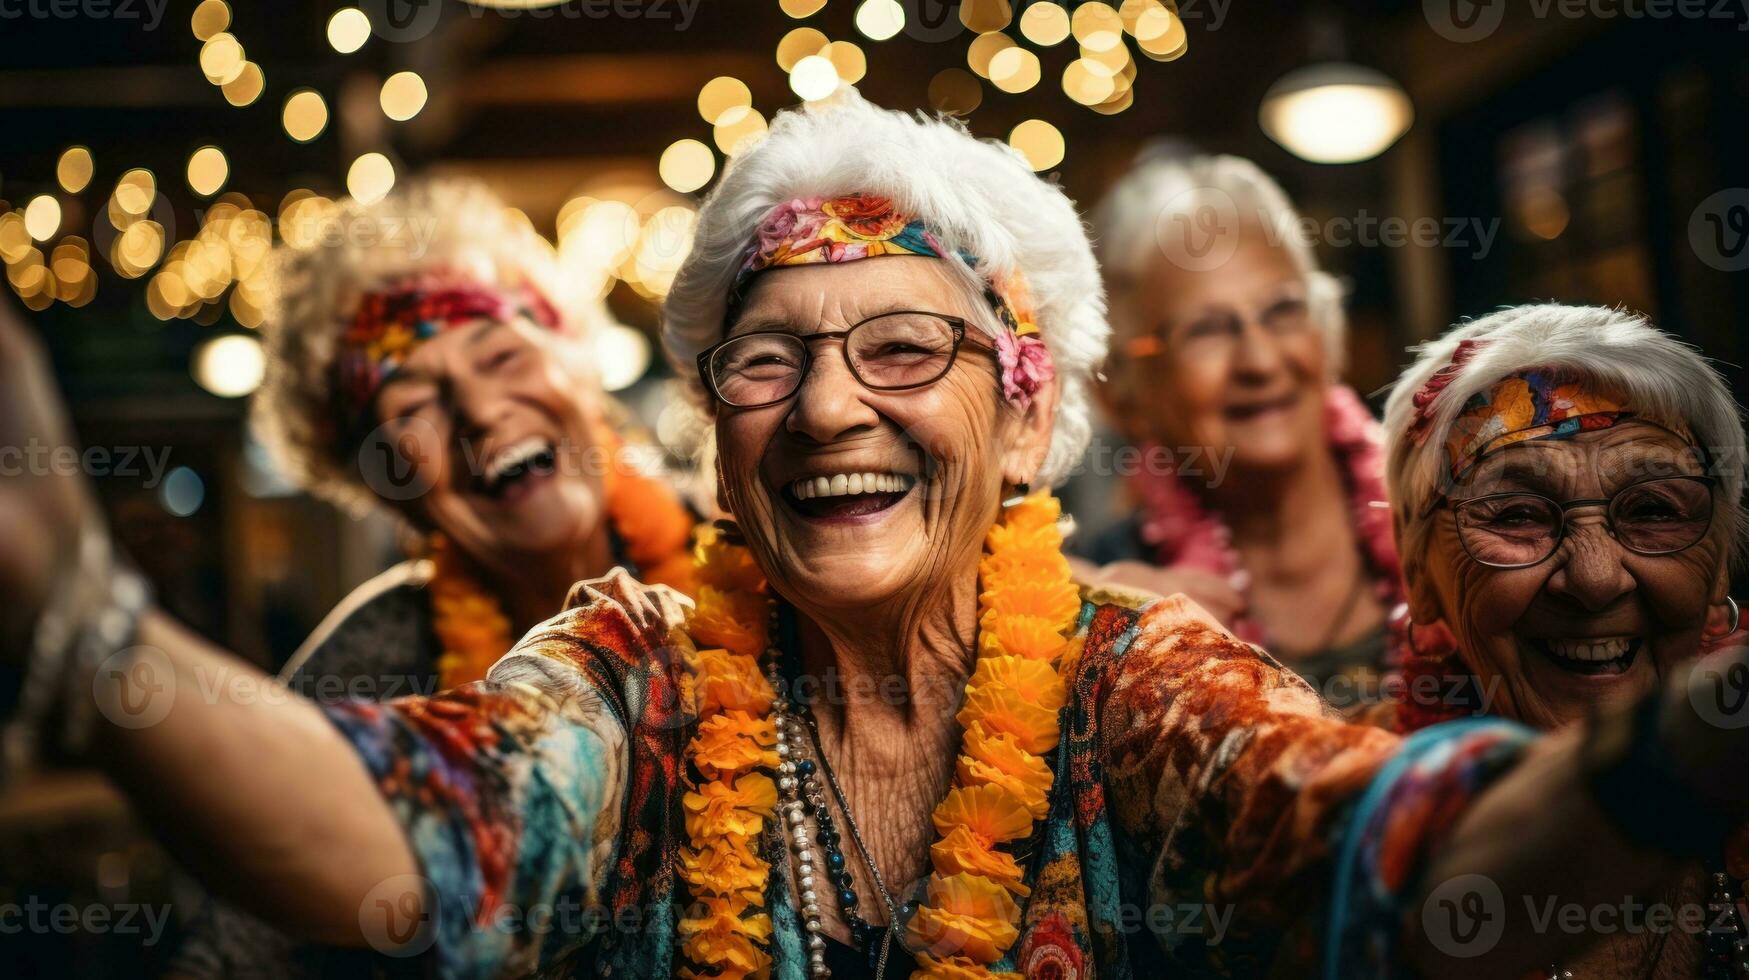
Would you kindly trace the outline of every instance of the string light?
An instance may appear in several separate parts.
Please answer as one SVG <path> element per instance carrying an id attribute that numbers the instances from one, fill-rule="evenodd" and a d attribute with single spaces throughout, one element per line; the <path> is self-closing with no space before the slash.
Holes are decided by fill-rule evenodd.
<path id="1" fill-rule="evenodd" d="M 1069 36 L 1071 28 L 1070 18 L 1064 7 L 1052 2 L 1040 2 L 1030 5 L 1022 14 L 1019 25 L 1022 35 L 1034 44 L 1047 47 L 1060 43 Z"/>
<path id="2" fill-rule="evenodd" d="M 404 71 L 390 76 L 382 86 L 379 100 L 384 114 L 394 121 L 406 121 L 418 114 L 426 104 L 428 93 L 423 79 L 416 72 Z"/>
<path id="3" fill-rule="evenodd" d="M 785 14 L 794 19 L 804 19 L 818 12 L 825 6 L 826 0 L 780 0 L 779 6 Z"/>
<path id="4" fill-rule="evenodd" d="M 989 66 L 989 78 L 996 87 L 1011 94 L 1027 91 L 1035 86 L 1041 78 L 1041 69 L 1038 57 L 1030 51 L 1017 46 L 1005 48 L 992 57 Z"/>
<path id="5" fill-rule="evenodd" d="M 341 9 L 331 16 L 327 24 L 327 38 L 332 48 L 340 54 L 350 54 L 356 52 L 366 43 L 371 33 L 371 27 L 368 16 L 360 9 L 353 7 L 347 7 Z"/>
<path id="6" fill-rule="evenodd" d="M 792 72 L 797 63 L 806 57 L 819 54 L 824 50 L 829 42 L 828 38 L 818 30 L 803 27 L 792 30 L 781 39 L 776 50 L 776 57 L 779 67 L 786 72 Z"/>
<path id="7" fill-rule="evenodd" d="M 973 32 L 985 33 L 1005 30 L 1012 21 L 1012 8 L 1007 0 L 962 0 L 959 7 L 959 16 L 963 25 Z"/>
<path id="8" fill-rule="evenodd" d="M 229 177 L 228 162 L 222 151 L 217 146 L 207 146 L 196 150 L 190 157 L 185 171 L 189 187 L 198 195 L 207 197 L 217 193 Z"/>
<path id="9" fill-rule="evenodd" d="M 237 77 L 221 86 L 221 91 L 232 106 L 241 107 L 253 104 L 263 92 L 265 87 L 264 71 L 255 62 L 246 62 Z"/>
<path id="10" fill-rule="evenodd" d="M 663 153 L 659 161 L 658 172 L 665 185 L 680 193 L 689 193 L 697 190 L 709 182 L 715 173 L 715 158 L 710 148 L 698 140 L 682 139 L 671 144 Z"/>
<path id="11" fill-rule="evenodd" d="M 931 80 L 928 91 L 930 104 L 938 111 L 958 115 L 970 115 L 982 102 L 982 89 L 978 79 L 969 72 L 958 68 L 948 68 L 937 73 Z"/>
<path id="12" fill-rule="evenodd" d="M 298 142 L 311 142 L 322 133 L 328 123 L 328 110 L 323 97 L 313 89 L 303 89 L 289 94 L 282 111 L 282 124 L 288 136 Z"/>
<path id="13" fill-rule="evenodd" d="M 196 39 L 204 42 L 209 40 L 229 26 L 231 21 L 231 12 L 229 6 L 222 0 L 204 0 L 196 6 L 191 18 L 191 29 Z"/>
<path id="14" fill-rule="evenodd" d="M 1041 119 L 1028 119 L 1015 127 L 1010 134 L 1009 143 L 1024 156 L 1035 172 L 1046 171 L 1060 164 L 1065 155 L 1066 147 L 1064 137 L 1056 127 Z"/>
<path id="15" fill-rule="evenodd" d="M 856 84 L 865 77 L 867 66 L 866 56 L 860 47 L 849 41 L 836 41 L 827 45 L 822 53 L 832 64 L 839 81 L 848 84 Z"/>
<path id="16" fill-rule="evenodd" d="M 69 193 L 77 194 L 88 186 L 94 172 L 94 162 L 90 150 L 83 146 L 72 146 L 65 150 L 58 160 L 56 170 L 58 184 Z"/>
<path id="17" fill-rule="evenodd" d="M 358 203 L 368 205 L 380 200 L 392 190 L 396 177 L 393 165 L 382 153 L 372 152 L 359 156 L 349 168 L 346 180 L 348 191 Z"/>
<path id="18" fill-rule="evenodd" d="M 720 115 L 713 129 L 713 140 L 721 152 L 730 157 L 738 155 L 762 138 L 768 130 L 768 122 L 761 113 L 749 106 L 739 106 L 728 109 Z"/>
<path id="19" fill-rule="evenodd" d="M 47 241 L 59 230 L 62 217 L 61 207 L 57 199 L 49 195 L 40 195 L 31 199 L 24 210 L 24 226 L 30 237 L 37 241 Z"/>
<path id="20" fill-rule="evenodd" d="M 751 93 L 747 85 L 737 78 L 729 76 L 718 76 L 705 84 L 700 91 L 697 102 L 699 113 L 706 122 L 715 125 L 720 123 L 724 114 L 732 110 L 751 106 L 752 100 Z"/>
<path id="21" fill-rule="evenodd" d="M 230 33 L 221 32 L 212 36 L 203 45 L 199 58 L 200 67 L 207 78 L 213 85 L 223 85 L 236 79 L 243 71 L 246 60 L 244 49 L 240 42 Z"/>
<path id="22" fill-rule="evenodd" d="M 813 101 L 825 98 L 837 89 L 841 81 L 833 62 L 821 55 L 810 55 L 797 62 L 790 73 L 790 87 L 802 100 Z"/>
<path id="23" fill-rule="evenodd" d="M 865 0 L 857 9 L 854 23 L 859 32 L 874 41 L 885 41 L 897 35 L 905 27 L 905 9 L 895 0 Z"/>
<path id="24" fill-rule="evenodd" d="M 998 52 L 1015 46 L 1014 41 L 1005 34 L 998 32 L 992 32 L 980 35 L 972 41 L 968 49 L 967 60 L 973 71 L 981 77 L 988 78 L 991 61 Z"/>

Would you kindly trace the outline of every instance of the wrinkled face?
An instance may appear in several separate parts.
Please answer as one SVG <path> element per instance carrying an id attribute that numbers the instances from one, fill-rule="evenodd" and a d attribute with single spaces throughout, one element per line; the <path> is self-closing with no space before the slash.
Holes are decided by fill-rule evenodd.
<path id="1" fill-rule="evenodd" d="M 382 429 L 412 468 L 415 485 L 430 489 L 401 505 L 417 523 L 442 532 L 474 559 L 490 567 L 513 568 L 519 560 L 575 548 L 594 534 L 603 518 L 602 459 L 594 449 L 593 428 L 598 418 L 594 383 L 566 364 L 566 340 L 520 317 L 507 322 L 485 320 L 453 326 L 417 349 L 381 389 L 374 406 Z"/>
<path id="2" fill-rule="evenodd" d="M 1453 505 L 1434 511 L 1425 568 L 1412 576 L 1420 621 L 1431 598 L 1488 698 L 1487 710 L 1547 729 L 1582 717 L 1597 704 L 1628 701 L 1653 688 L 1675 662 L 1698 655 L 1709 605 L 1724 599 L 1726 542 L 1721 519 L 1715 519 L 1697 544 L 1670 555 L 1641 555 L 1629 550 L 1606 527 L 1602 505 L 1569 509 L 1564 538 L 1548 560 L 1526 568 L 1502 569 L 1479 564 L 1466 549 Z M 1676 520 L 1675 499 L 1635 486 L 1657 478 L 1704 472 L 1694 453 L 1679 437 L 1645 422 L 1629 422 L 1569 439 L 1526 442 L 1491 453 L 1449 495 L 1454 502 L 1505 492 L 1529 491 L 1562 502 L 1608 498 L 1628 487 L 1614 511 L 1618 529 L 1636 522 L 1647 535 Z M 1541 513 L 1477 503 L 1488 521 L 1497 523 L 1508 541 Z"/>
<path id="3" fill-rule="evenodd" d="M 864 387 L 847 368 L 840 338 L 810 342 L 811 368 L 792 397 L 761 408 L 716 407 L 721 502 L 734 514 L 759 564 L 780 593 L 801 606 L 848 610 L 918 596 L 977 563 L 984 534 L 996 517 L 1005 484 L 1030 480 L 1048 444 L 1056 388 L 1053 382 L 1035 396 L 1032 412 L 1021 413 L 1000 399 L 994 356 L 973 345 L 983 335 L 968 324 L 968 338 L 945 376 L 931 385 L 906 391 L 877 392 Z M 980 314 L 937 258 L 890 256 L 851 262 L 773 269 L 756 278 L 729 336 L 767 330 L 806 335 L 845 330 L 871 316 L 898 310 L 926 311 L 971 319 Z"/>
<path id="4" fill-rule="evenodd" d="M 1177 449 L 1201 447 L 1219 457 L 1231 450 L 1233 466 L 1244 472 L 1292 467 L 1321 442 L 1326 358 L 1322 336 L 1310 319 L 1306 284 L 1285 249 L 1273 244 L 1259 226 L 1247 225 L 1231 258 L 1216 268 L 1200 272 L 1183 268 L 1163 252 L 1155 255 L 1142 280 L 1123 292 L 1131 320 L 1139 325 L 1127 357 L 1121 345 L 1111 367 L 1122 372 L 1119 414 L 1134 420 L 1135 434 Z"/>

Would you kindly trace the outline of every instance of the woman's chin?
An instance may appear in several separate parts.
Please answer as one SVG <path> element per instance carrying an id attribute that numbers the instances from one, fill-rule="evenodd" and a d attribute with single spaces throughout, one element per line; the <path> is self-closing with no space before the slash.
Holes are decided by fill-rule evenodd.
<path id="1" fill-rule="evenodd" d="M 1637 648 L 1627 662 L 1596 666 L 1574 663 L 1541 650 L 1530 648 L 1521 640 L 1519 654 L 1526 693 L 1519 696 L 1521 714 L 1544 716 L 1518 719 L 1542 727 L 1551 727 L 1579 720 L 1601 707 L 1631 703 L 1658 683 L 1658 669 L 1651 649 Z"/>

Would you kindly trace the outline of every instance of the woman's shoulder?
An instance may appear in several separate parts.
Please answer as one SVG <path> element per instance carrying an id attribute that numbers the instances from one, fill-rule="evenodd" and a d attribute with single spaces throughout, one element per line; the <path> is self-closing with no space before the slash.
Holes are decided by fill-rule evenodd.
<path id="1" fill-rule="evenodd" d="M 281 669 L 280 678 L 301 688 L 334 678 L 356 688 L 362 680 L 380 679 L 385 686 L 404 687 L 431 673 L 436 651 L 428 586 L 432 572 L 429 561 L 406 561 L 392 567 L 358 586 L 332 609 Z M 341 696 L 364 697 L 375 700 L 428 691 L 409 690 L 347 691 Z"/>

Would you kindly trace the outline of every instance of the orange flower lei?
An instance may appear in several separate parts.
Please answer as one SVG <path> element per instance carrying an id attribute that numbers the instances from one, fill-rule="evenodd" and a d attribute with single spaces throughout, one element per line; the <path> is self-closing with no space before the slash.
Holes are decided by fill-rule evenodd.
<path id="1" fill-rule="evenodd" d="M 607 518 L 624 543 L 626 556 L 638 566 L 643 583 L 668 585 L 684 593 L 691 594 L 692 560 L 687 547 L 694 519 L 669 484 L 647 475 L 624 458 L 623 443 L 618 434 L 606 429 L 596 435 L 596 445 L 612 459 L 603 476 Z M 434 613 L 433 629 L 443 649 L 437 663 L 441 689 L 449 689 L 483 678 L 491 667 L 512 645 L 511 624 L 498 598 L 489 593 L 471 572 L 465 560 L 443 535 L 432 535 L 429 546 L 434 569 L 429 585 Z"/>
<path id="2" fill-rule="evenodd" d="M 1013 897 L 1029 895 L 1021 865 L 1001 846 L 1029 837 L 1047 811 L 1053 775 L 1044 757 L 1060 740 L 1058 717 L 1080 649 L 1069 638 L 1080 611 L 1080 598 L 1061 550 L 1060 505 L 1043 493 L 1007 509 L 1004 519 L 989 531 L 982 561 L 978 655 L 958 719 L 964 731 L 953 786 L 931 816 L 940 837 L 931 848 L 932 871 L 923 901 L 907 926 L 906 939 L 918 962 L 913 978 L 990 978 L 988 965 L 1001 959 L 1017 940 L 1020 909 Z M 762 903 L 770 867 L 757 856 L 758 837 L 773 816 L 776 794 L 770 777 L 754 769 L 776 767 L 773 692 L 760 670 L 759 657 L 768 647 L 769 603 L 765 582 L 744 548 L 728 544 L 714 528 L 701 530 L 696 555 L 697 602 L 685 628 L 694 644 L 715 648 L 682 650 L 691 673 L 682 681 L 682 698 L 701 720 L 687 755 L 704 780 L 683 798 L 690 845 L 682 850 L 681 870 L 703 915 L 682 920 L 683 951 L 694 965 L 681 970 L 684 976 L 767 976 L 771 920 Z"/>

